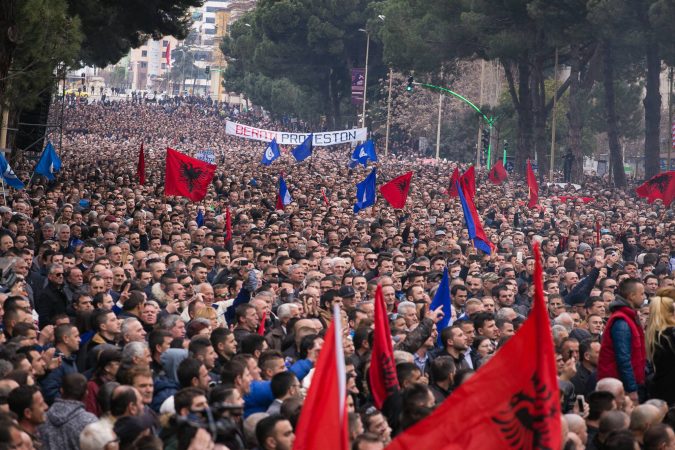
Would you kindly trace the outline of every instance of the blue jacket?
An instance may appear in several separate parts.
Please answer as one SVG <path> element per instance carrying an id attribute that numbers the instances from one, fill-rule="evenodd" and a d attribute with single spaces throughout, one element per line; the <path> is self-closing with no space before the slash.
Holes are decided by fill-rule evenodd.
<path id="1" fill-rule="evenodd" d="M 254 413 L 261 412 L 266 412 L 269 407 L 275 399 L 271 389 L 271 381 L 261 380 L 259 381 L 252 381 L 250 387 L 250 392 L 244 398 L 245 403 L 244 408 L 244 416 L 245 418 Z M 289 370 L 294 373 L 299 380 L 302 380 L 309 372 L 314 365 L 308 360 L 304 359 L 296 362 Z"/>
<path id="2" fill-rule="evenodd" d="M 620 377 L 620 379 L 624 384 L 625 392 L 635 392 L 639 389 L 635 378 L 631 362 L 632 346 L 632 335 L 628 324 L 623 320 L 617 319 L 612 326 L 610 331 L 614 347 L 616 362 Z"/>
<path id="3" fill-rule="evenodd" d="M 68 357 L 64 356 L 61 352 L 57 351 L 54 356 L 62 356 L 61 366 L 51 371 L 41 382 L 42 392 L 46 402 L 51 405 L 57 397 L 60 397 L 60 388 L 65 375 L 78 372 L 75 354 Z"/>
<path id="4" fill-rule="evenodd" d="M 564 302 L 569 305 L 584 303 L 589 296 L 591 291 L 595 285 L 600 273 L 599 269 L 593 268 L 586 277 L 577 283 L 568 294 L 564 296 Z"/>

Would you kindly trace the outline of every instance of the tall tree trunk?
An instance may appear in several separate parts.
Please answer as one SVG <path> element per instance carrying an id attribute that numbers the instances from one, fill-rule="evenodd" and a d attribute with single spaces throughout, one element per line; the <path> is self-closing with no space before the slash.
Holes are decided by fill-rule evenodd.
<path id="1" fill-rule="evenodd" d="M 568 144 L 572 159 L 571 170 L 571 180 L 578 183 L 582 178 L 583 159 L 582 142 L 582 136 L 583 124 L 581 114 L 581 106 L 582 98 L 580 81 L 581 71 L 581 63 L 579 49 L 578 45 L 574 44 L 571 46 L 570 65 L 570 84 L 568 117 L 569 129 Z"/>
<path id="2" fill-rule="evenodd" d="M 547 120 L 545 82 L 543 72 L 543 61 L 541 57 L 535 58 L 535 64 L 532 76 L 532 90 L 533 118 L 534 153 L 537 157 L 539 178 L 542 178 L 549 173 L 549 156 L 546 134 L 546 124 Z"/>
<path id="3" fill-rule="evenodd" d="M 502 61 L 509 88 L 509 92 L 516 110 L 517 116 L 517 134 L 514 159 L 514 165 L 516 173 L 523 175 L 525 174 L 525 164 L 530 155 L 532 147 L 532 96 L 530 88 L 530 82 L 531 74 L 528 60 L 524 58 L 517 62 L 518 76 L 517 85 L 510 62 L 506 61 Z"/>
<path id="4" fill-rule="evenodd" d="M 12 62 L 15 49 L 17 45 L 17 29 L 15 23 L 18 5 L 16 0 L 0 0 L 0 98 L 4 98 L 6 94 L 8 84 L 7 79 Z"/>
<path id="5" fill-rule="evenodd" d="M 609 145 L 609 150 L 611 169 L 615 187 L 626 187 L 626 178 L 623 165 L 623 158 L 618 136 L 618 125 L 615 102 L 614 79 L 614 60 L 610 41 L 605 39 L 603 51 L 603 84 L 605 97 L 606 119 L 607 130 Z"/>
<path id="6" fill-rule="evenodd" d="M 660 131 L 661 109 L 660 81 L 661 61 L 658 45 L 654 40 L 650 32 L 646 47 L 646 94 L 643 101 L 645 112 L 645 147 L 644 151 L 645 169 L 645 177 L 650 178 L 657 174 L 660 169 Z"/>

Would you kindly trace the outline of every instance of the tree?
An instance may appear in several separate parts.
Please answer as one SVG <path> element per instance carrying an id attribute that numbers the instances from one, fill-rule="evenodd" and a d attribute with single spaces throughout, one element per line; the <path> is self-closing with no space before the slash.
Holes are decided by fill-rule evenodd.
<path id="1" fill-rule="evenodd" d="M 364 67 L 366 36 L 359 29 L 371 29 L 367 23 L 370 2 L 366 0 L 345 0 L 338 2 L 323 0 L 261 0 L 253 11 L 244 16 L 231 27 L 231 37 L 225 39 L 221 47 L 225 56 L 230 60 L 225 76 L 225 86 L 230 90 L 239 90 L 252 99 L 261 101 L 260 105 L 276 114 L 293 113 L 316 123 L 318 115 L 326 115 L 331 126 L 344 125 L 345 119 L 343 112 L 350 103 L 351 78 L 350 71 L 352 67 Z M 279 111 L 268 96 L 262 94 L 278 82 L 288 87 L 293 86 L 294 95 L 315 101 L 316 110 L 307 115 L 307 109 Z M 369 61 L 369 87 L 386 71 L 381 62 L 381 46 L 371 38 Z"/>
<path id="2" fill-rule="evenodd" d="M 173 36 L 180 40 L 187 36 L 191 23 L 190 9 L 202 5 L 205 0 L 117 0 L 113 1 L 99 0 L 68 0 L 69 6 L 68 12 L 71 17 L 79 17 L 84 35 L 80 56 L 80 61 L 101 67 L 117 62 L 133 48 L 137 48 L 151 38 L 156 39 L 169 35 Z"/>
<path id="3" fill-rule="evenodd" d="M 21 2 L 2 1 L 2 5 L 8 14 L 4 36 L 0 41 L 0 95 L 3 104 L 16 109 L 31 106 L 46 87 L 51 86 L 54 79 L 54 71 L 59 63 L 61 66 L 74 64 L 82 37 L 78 18 L 68 18 L 66 0 L 25 0 Z"/>
<path id="4" fill-rule="evenodd" d="M 518 0 L 504 3 L 481 0 L 448 2 L 440 0 L 387 0 L 383 6 L 383 13 L 387 18 L 381 35 L 384 43 L 384 58 L 391 61 L 401 70 L 438 71 L 442 63 L 456 59 L 482 59 L 499 61 L 505 71 L 509 94 L 514 105 L 518 120 L 517 130 L 516 165 L 520 172 L 524 172 L 525 160 L 537 154 L 540 162 L 540 173 L 545 173 L 547 164 L 546 121 L 553 105 L 547 101 L 545 86 L 545 72 L 553 66 L 554 47 L 545 27 L 530 15 L 530 0 Z M 563 85 L 557 95 L 561 94 L 567 87 Z"/>

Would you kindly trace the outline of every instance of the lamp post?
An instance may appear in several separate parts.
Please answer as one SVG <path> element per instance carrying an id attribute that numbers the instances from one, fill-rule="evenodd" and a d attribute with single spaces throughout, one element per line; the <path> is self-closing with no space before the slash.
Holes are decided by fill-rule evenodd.
<path id="1" fill-rule="evenodd" d="M 389 86 L 387 106 L 387 119 L 386 124 L 385 147 L 385 156 L 389 155 L 388 154 L 389 137 L 390 127 L 391 105 L 392 94 L 393 74 L 393 70 L 390 66 L 389 73 Z"/>
<path id="2" fill-rule="evenodd" d="M 361 128 L 365 127 L 366 108 L 367 94 L 368 67 L 369 53 L 370 37 L 369 32 L 365 29 L 359 29 L 360 32 L 365 32 L 367 37 L 366 48 L 365 64 L 364 73 L 364 85 L 363 96 L 362 113 Z"/>

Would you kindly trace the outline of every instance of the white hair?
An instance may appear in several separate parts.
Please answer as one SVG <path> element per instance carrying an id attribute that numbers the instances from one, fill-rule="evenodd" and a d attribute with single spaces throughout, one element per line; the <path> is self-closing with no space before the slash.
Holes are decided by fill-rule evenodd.
<path id="1" fill-rule="evenodd" d="M 399 314 L 403 314 L 406 309 L 412 308 L 416 310 L 416 306 L 415 303 L 408 301 L 403 301 L 398 305 L 397 312 Z"/>
<path id="2" fill-rule="evenodd" d="M 99 450 L 104 448 L 109 443 L 115 440 L 116 436 L 111 423 L 105 420 L 101 420 L 88 424 L 81 432 L 79 438 L 79 446 L 80 450 Z"/>

